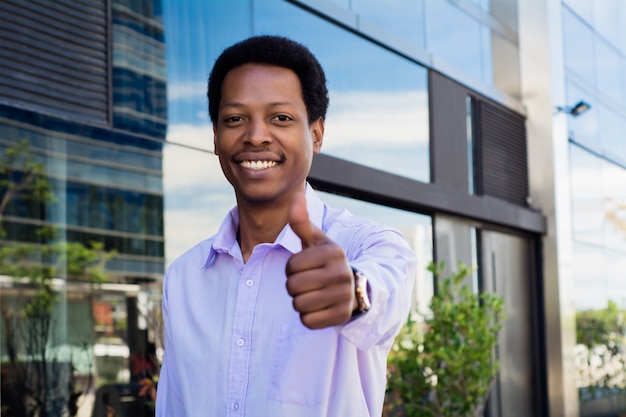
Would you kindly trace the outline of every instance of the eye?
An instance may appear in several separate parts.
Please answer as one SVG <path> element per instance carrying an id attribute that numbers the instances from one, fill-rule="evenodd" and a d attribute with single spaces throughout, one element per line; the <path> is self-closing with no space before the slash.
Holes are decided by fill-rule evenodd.
<path id="1" fill-rule="evenodd" d="M 274 116 L 274 119 L 281 122 L 285 122 L 293 120 L 291 117 L 283 114 L 282 114 Z"/>
<path id="2" fill-rule="evenodd" d="M 225 121 L 230 123 L 234 123 L 238 122 L 242 120 L 242 117 L 238 116 L 230 116 L 225 118 Z"/>

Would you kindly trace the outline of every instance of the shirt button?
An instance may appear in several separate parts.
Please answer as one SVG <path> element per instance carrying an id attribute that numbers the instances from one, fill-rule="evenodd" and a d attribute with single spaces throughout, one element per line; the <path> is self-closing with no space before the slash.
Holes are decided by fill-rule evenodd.
<path id="1" fill-rule="evenodd" d="M 253 286 L 253 282 L 254 284 L 253 280 L 250 279 L 246 281 L 246 285 L 249 287 Z"/>
<path id="2" fill-rule="evenodd" d="M 233 405 L 233 409 L 236 410 L 238 410 L 239 406 L 239 403 L 235 402 Z"/>
<path id="3" fill-rule="evenodd" d="M 239 346 L 243 346 L 245 342 L 244 341 L 243 339 L 238 339 L 237 341 L 237 345 Z"/>

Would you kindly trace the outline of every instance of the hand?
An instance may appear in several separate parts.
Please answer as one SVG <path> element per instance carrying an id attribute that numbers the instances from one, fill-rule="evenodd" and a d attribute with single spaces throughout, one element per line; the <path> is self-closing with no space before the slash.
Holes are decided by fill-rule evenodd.
<path id="1" fill-rule="evenodd" d="M 343 249 L 326 236 L 323 231 L 310 222 L 307 212 L 305 194 L 299 193 L 294 197 L 289 213 L 289 223 L 292 229 L 302 242 L 302 251 L 291 256 L 286 266 L 287 284 L 287 291 L 293 298 L 293 307 L 300 315 L 302 323 L 310 329 L 318 329 L 341 324 L 350 319 L 357 304 L 354 292 L 354 276 Z"/>

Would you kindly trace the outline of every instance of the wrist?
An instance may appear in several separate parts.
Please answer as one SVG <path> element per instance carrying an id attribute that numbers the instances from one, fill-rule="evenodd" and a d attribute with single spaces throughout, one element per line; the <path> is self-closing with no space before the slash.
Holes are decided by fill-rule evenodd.
<path id="1" fill-rule="evenodd" d="M 355 307 L 352 313 L 353 318 L 361 315 L 367 312 L 371 307 L 371 303 L 368 290 L 368 280 L 366 276 L 361 272 L 353 267 L 352 270 L 354 278 L 354 287 L 355 303 Z"/>

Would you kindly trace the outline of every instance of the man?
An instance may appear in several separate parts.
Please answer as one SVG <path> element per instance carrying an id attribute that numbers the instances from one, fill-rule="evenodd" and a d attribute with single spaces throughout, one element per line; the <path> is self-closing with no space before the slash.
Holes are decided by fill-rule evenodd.
<path id="1" fill-rule="evenodd" d="M 233 416 L 356 417 L 381 415 L 386 381 L 386 360 L 391 344 L 408 314 L 415 271 L 414 255 L 399 233 L 323 204 L 306 181 L 314 154 L 321 152 L 328 99 L 325 74 L 317 60 L 306 47 L 283 37 L 256 36 L 229 47 L 217 58 L 208 85 L 209 112 L 214 128 L 214 147 L 225 176 L 234 188 L 237 204 L 223 222 L 216 235 L 187 251 L 169 267 L 163 282 L 163 313 L 165 328 L 165 353 L 157 393 L 157 416 Z"/>

